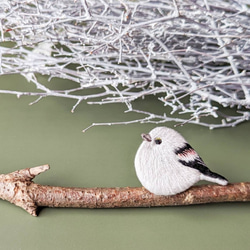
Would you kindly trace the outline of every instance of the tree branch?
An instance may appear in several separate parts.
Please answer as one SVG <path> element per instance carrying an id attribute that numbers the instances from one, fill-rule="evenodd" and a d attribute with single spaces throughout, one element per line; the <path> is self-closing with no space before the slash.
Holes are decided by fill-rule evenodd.
<path id="1" fill-rule="evenodd" d="M 226 186 L 212 185 L 195 186 L 184 192 L 173 196 L 158 196 L 151 193 L 142 187 L 100 188 L 73 188 L 46 186 L 35 184 L 32 180 L 34 177 L 49 169 L 49 165 L 44 165 L 36 167 L 24 169 L 8 174 L 4 174 L 0 175 L 0 198 L 21 207 L 33 216 L 37 216 L 37 207 L 64 207 L 87 208 L 109 208 L 132 207 L 148 207 L 171 206 L 226 202 L 243 202 L 250 201 L 250 182 L 230 184 Z"/>

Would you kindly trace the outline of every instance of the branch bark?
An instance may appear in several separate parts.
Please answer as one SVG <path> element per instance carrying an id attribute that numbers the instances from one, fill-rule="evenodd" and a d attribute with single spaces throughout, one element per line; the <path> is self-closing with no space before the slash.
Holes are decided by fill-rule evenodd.
<path id="1" fill-rule="evenodd" d="M 32 180 L 36 176 L 49 169 L 49 165 L 43 165 L 38 167 L 23 169 L 9 174 L 4 174 L 0 175 L 0 198 L 8 201 L 24 209 L 31 215 L 36 216 L 38 207 L 64 207 L 87 208 L 104 208 L 137 207 L 148 207 L 171 206 L 226 202 L 243 202 L 250 201 L 250 182 L 230 184 L 226 186 L 214 185 L 195 186 L 184 192 L 173 196 L 158 196 L 151 193 L 142 187 L 95 188 L 72 188 L 47 186 L 36 184 Z"/>

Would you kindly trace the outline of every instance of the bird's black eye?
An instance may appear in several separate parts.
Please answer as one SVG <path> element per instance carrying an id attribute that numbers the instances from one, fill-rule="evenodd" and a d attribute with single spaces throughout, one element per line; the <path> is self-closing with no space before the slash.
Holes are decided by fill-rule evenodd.
<path id="1" fill-rule="evenodd" d="M 161 138 L 157 138 L 154 140 L 157 145 L 158 143 L 158 145 L 162 143 L 162 142 Z"/>

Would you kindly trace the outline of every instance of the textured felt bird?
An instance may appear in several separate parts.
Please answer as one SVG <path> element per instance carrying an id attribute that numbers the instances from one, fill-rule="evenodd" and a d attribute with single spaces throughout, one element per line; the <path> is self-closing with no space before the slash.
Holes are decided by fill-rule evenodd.
<path id="1" fill-rule="evenodd" d="M 143 186 L 151 192 L 157 195 L 173 195 L 184 191 L 199 181 L 204 180 L 217 183 L 221 185 L 227 185 L 228 183 L 227 179 L 220 175 L 209 170 L 201 158 L 197 153 L 177 131 L 166 127 L 156 127 L 147 134 L 142 134 L 143 141 L 138 150 L 135 157 L 135 167 L 137 176 Z"/>

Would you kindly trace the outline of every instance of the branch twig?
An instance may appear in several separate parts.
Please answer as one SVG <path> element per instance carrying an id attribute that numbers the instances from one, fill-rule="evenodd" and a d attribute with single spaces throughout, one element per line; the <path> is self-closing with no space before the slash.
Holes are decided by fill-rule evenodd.
<path id="1" fill-rule="evenodd" d="M 48 0 L 30 1 L 10 0 L 1 0 L 0 9 L 0 76 L 19 74 L 26 78 L 33 91 L 17 88 L 11 85 L 0 86 L 0 94 L 11 94 L 19 97 L 28 95 L 36 98 L 29 104 L 34 104 L 48 96 L 73 99 L 75 103 L 70 111 L 74 112 L 83 101 L 89 104 L 125 104 L 128 110 L 135 113 L 136 118 L 130 122 L 123 120 L 117 123 L 110 121 L 104 123 L 97 121 L 90 126 L 121 124 L 125 124 L 133 122 L 164 123 L 171 121 L 183 124 L 192 123 L 208 127 L 212 129 L 222 127 L 233 127 L 240 123 L 250 120 L 250 85 L 249 81 L 250 71 L 249 65 L 250 61 L 250 8 L 247 0 L 177 0 L 120 1 L 96 0 L 68 0 L 54 1 L 50 5 Z M 165 107 L 162 111 L 157 108 L 157 113 L 151 109 L 149 117 L 147 107 L 142 105 L 139 114 L 136 101 L 148 102 L 148 96 L 152 97 L 156 102 Z M 45 83 L 54 79 L 64 79 L 64 84 Z M 224 107 L 232 109 L 229 113 Z"/>
<path id="2" fill-rule="evenodd" d="M 185 205 L 211 203 L 228 202 L 241 202 L 250 201 L 250 182 L 230 184 L 226 186 L 212 185 L 195 186 L 184 192 L 173 196 L 158 196 L 151 193 L 144 188 L 138 187 L 106 188 L 73 188 L 46 186 L 35 184 L 32 180 L 36 176 L 49 169 L 49 165 L 43 165 L 37 167 L 24 169 L 8 174 L 4 174 L 0 175 L 0 198 L 23 208 L 31 215 L 36 216 L 38 207 L 64 207 L 87 208 L 109 208 L 132 207 L 148 207 Z"/>

